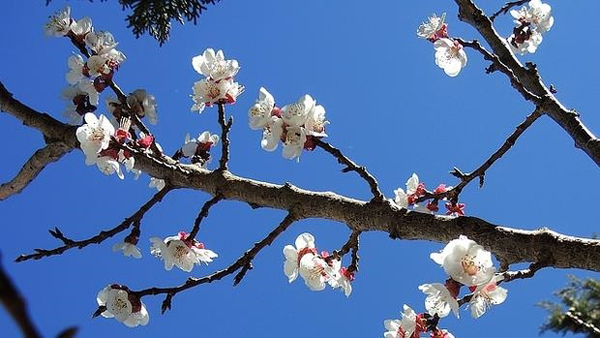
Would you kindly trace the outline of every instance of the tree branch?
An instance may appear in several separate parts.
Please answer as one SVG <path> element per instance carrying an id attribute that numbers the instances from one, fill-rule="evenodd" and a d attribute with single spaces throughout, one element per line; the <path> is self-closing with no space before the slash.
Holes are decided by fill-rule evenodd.
<path id="1" fill-rule="evenodd" d="M 201 190 L 213 195 L 220 193 L 225 199 L 241 201 L 251 205 L 286 210 L 295 210 L 298 217 L 305 218 L 313 217 L 338 221 L 345 224 L 352 230 L 367 231 L 383 231 L 389 233 L 392 238 L 415 239 L 446 243 L 464 234 L 494 253 L 498 258 L 511 264 L 521 262 L 534 262 L 549 255 L 553 258 L 552 268 L 575 268 L 600 271 L 600 240 L 579 238 L 560 234 L 544 228 L 537 230 L 519 230 L 492 224 L 476 217 L 454 217 L 426 214 L 408 211 L 389 202 L 373 203 L 358 200 L 330 192 L 317 192 L 300 189 L 290 184 L 280 185 L 241 177 L 229 172 L 211 172 L 197 166 L 178 163 L 167 156 L 159 159 L 151 155 L 124 145 L 135 158 L 136 167 L 153 177 L 164 179 L 176 188 L 187 188 Z M 43 115 L 34 111 L 41 118 L 32 120 L 37 129 L 53 132 L 56 130 L 69 130 L 66 125 L 59 122 L 47 115 Z M 74 129 L 69 133 L 60 134 L 62 141 L 69 145 L 76 142 Z M 4 106 L 3 96 L 0 94 L 0 106 Z M 23 115 L 19 112 L 13 116 L 19 118 Z M 30 107 L 22 106 L 28 111 L 33 111 Z"/>
<path id="2" fill-rule="evenodd" d="M 334 147 L 318 138 L 313 138 L 316 145 L 332 155 L 337 159 L 340 164 L 346 165 L 346 168 L 342 169 L 342 172 L 346 172 L 353 171 L 357 172 L 368 184 L 374 197 L 373 198 L 374 201 L 381 201 L 385 198 L 379 188 L 378 184 L 375 178 L 367 171 L 366 167 L 357 165 L 351 160 L 342 154 L 342 153 L 339 149 Z"/>
<path id="3" fill-rule="evenodd" d="M 222 171 L 224 170 L 228 170 L 229 153 L 229 149 L 230 141 L 228 135 L 230 130 L 233 123 L 233 117 L 229 117 L 228 121 L 226 123 L 225 109 L 223 103 L 218 103 L 218 122 L 222 129 L 221 136 L 221 142 L 222 146 L 221 157 L 219 161 L 219 166 L 218 170 Z"/>
<path id="4" fill-rule="evenodd" d="M 63 242 L 63 245 L 54 249 L 34 249 L 35 253 L 26 255 L 21 255 L 14 261 L 20 262 L 32 259 L 39 259 L 50 256 L 59 255 L 68 250 L 76 247 L 80 249 L 91 244 L 98 244 L 111 237 L 127 229 L 133 224 L 141 221 L 147 211 L 149 211 L 156 203 L 160 202 L 167 193 L 174 189 L 172 186 L 166 186 L 158 192 L 147 202 L 143 205 L 131 216 L 125 219 L 122 223 L 111 229 L 102 231 L 98 234 L 94 236 L 84 240 L 75 241 L 63 235 L 61 231 L 57 228 L 49 231 L 52 236 Z"/>
<path id="5" fill-rule="evenodd" d="M 26 338 L 42 338 L 37 328 L 28 314 L 26 302 L 3 269 L 0 264 L 0 301 L 17 324 Z"/>
<path id="6" fill-rule="evenodd" d="M 458 15 L 460 20 L 469 24 L 475 28 L 489 44 L 498 60 L 510 70 L 527 91 L 543 100 L 537 105 L 571 136 L 577 148 L 581 149 L 600 167 L 600 141 L 582 122 L 579 118 L 579 114 L 566 108 L 555 98 L 550 89 L 546 87 L 533 64 L 529 64 L 529 67 L 524 67 L 515 56 L 511 50 L 506 39 L 500 36 L 496 31 L 491 20 L 470 0 L 455 0 L 458 6 L 459 11 Z M 521 92 L 526 101 L 531 99 Z"/>
<path id="7" fill-rule="evenodd" d="M 224 198 L 220 194 L 216 194 L 213 198 L 207 201 L 202 207 L 196 219 L 195 218 L 194 226 L 186 240 L 192 241 L 195 237 L 199 231 L 200 225 L 203 219 L 208 216 L 209 211 L 211 207 L 215 205 Z"/>
<path id="8" fill-rule="evenodd" d="M 531 0 L 518 0 L 520 1 L 516 1 L 508 2 L 503 6 L 497 12 L 490 16 L 490 21 L 494 21 L 496 17 L 502 14 L 506 14 L 512 8 L 516 6 L 519 6 L 529 2 Z"/>
<path id="9" fill-rule="evenodd" d="M 15 177 L 11 180 L 0 185 L 0 201 L 19 193 L 27 187 L 49 163 L 56 162 L 66 154 L 72 150 L 73 148 L 61 142 L 55 142 L 49 144 L 42 148 L 37 150 L 25 163 Z"/>
<path id="10" fill-rule="evenodd" d="M 278 235 L 282 233 L 293 223 L 298 220 L 294 213 L 290 212 L 282 221 L 279 225 L 264 238 L 260 241 L 255 243 L 253 247 L 245 252 L 244 254 L 228 267 L 201 278 L 188 278 L 186 282 L 180 286 L 165 288 L 154 287 L 138 291 L 132 291 L 131 293 L 139 298 L 149 295 L 167 294 L 162 306 L 162 313 L 171 308 L 171 299 L 175 294 L 199 285 L 213 282 L 232 274 L 241 268 L 242 270 L 234 279 L 234 285 L 238 284 L 244 276 L 246 271 L 250 269 L 251 263 L 255 256 L 264 248 L 272 243 Z"/>

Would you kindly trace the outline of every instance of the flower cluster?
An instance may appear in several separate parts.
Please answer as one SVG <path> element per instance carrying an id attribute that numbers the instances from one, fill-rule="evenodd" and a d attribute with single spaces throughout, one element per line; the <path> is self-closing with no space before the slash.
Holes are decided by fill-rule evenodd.
<path id="1" fill-rule="evenodd" d="M 255 103 L 249 110 L 249 127 L 254 130 L 263 130 L 261 146 L 265 151 L 274 151 L 278 146 L 280 139 L 283 144 L 283 157 L 289 159 L 299 159 L 303 149 L 312 150 L 316 147 L 315 139 L 326 137 L 325 126 L 330 123 L 325 120 L 325 110 L 321 105 L 317 105 L 315 100 L 310 95 L 303 95 L 297 102 L 286 105 L 282 108 L 276 107 L 274 97 L 262 86 L 259 91 L 259 96 Z"/>
<path id="2" fill-rule="evenodd" d="M 453 187 L 448 187 L 444 184 L 439 185 L 431 192 L 427 192 L 424 182 L 419 182 L 419 178 L 415 172 L 406 182 L 406 191 L 401 188 L 394 190 L 395 198 L 391 201 L 400 207 L 408 209 L 410 206 L 414 211 L 426 213 L 433 213 L 439 211 L 438 203 L 442 194 L 445 193 Z M 463 203 L 455 203 L 447 202 L 445 205 L 447 210 L 446 215 L 454 215 L 463 216 L 465 204 Z M 428 195 L 433 199 L 429 201 L 424 205 L 415 203 L 418 199 Z M 445 196 L 442 200 L 446 200 Z"/>
<path id="3" fill-rule="evenodd" d="M 129 152 L 119 148 L 118 143 L 122 144 L 131 140 L 131 136 L 129 132 L 130 124 L 129 120 L 123 119 L 120 127 L 116 129 L 107 117 L 101 114 L 99 118 L 91 113 L 84 114 L 85 123 L 76 130 L 76 136 L 84 153 L 86 165 L 97 165 L 101 172 L 107 175 L 115 174 L 123 180 L 124 176 L 120 164 L 123 164 L 128 172 L 132 172 L 137 179 L 141 171 L 134 169 L 135 159 Z M 148 149 L 154 140 L 151 135 L 144 135 L 140 133 L 141 138 L 137 140 L 135 144 L 139 147 L 144 149 Z"/>
<path id="4" fill-rule="evenodd" d="M 351 283 L 354 279 L 354 272 L 346 268 L 341 266 L 341 258 L 334 255 L 330 255 L 326 252 L 323 252 L 319 255 L 315 246 L 315 238 L 309 233 L 303 233 L 296 238 L 295 242 L 295 246 L 287 245 L 284 247 L 283 252 L 285 258 L 284 267 L 284 274 L 288 277 L 288 281 L 291 283 L 300 275 L 304 280 L 309 289 L 313 291 L 319 291 L 324 290 L 327 284 L 334 288 L 341 288 L 347 297 L 351 294 L 352 288 Z"/>
<path id="5" fill-rule="evenodd" d="M 427 22 L 423 22 L 417 29 L 417 36 L 433 43 L 435 51 L 435 62 L 448 76 L 453 77 L 457 76 L 461 70 L 467 64 L 467 56 L 462 45 L 456 40 L 450 39 L 448 33 L 448 25 L 444 22 L 445 16 L 445 12 L 440 18 L 435 14 L 429 17 Z"/>
<path id="6" fill-rule="evenodd" d="M 504 279 L 503 274 L 497 274 L 491 258 L 491 253 L 464 235 L 449 242 L 441 252 L 431 253 L 430 258 L 442 266 L 449 277 L 444 284 L 440 283 L 423 284 L 418 288 L 426 295 L 425 306 L 427 312 L 418 314 L 406 304 L 403 308 L 402 319 L 386 320 L 384 324 L 386 330 L 383 337 L 390 338 L 419 338 L 423 332 L 430 332 L 430 338 L 453 338 L 454 336 L 446 330 L 438 328 L 438 321 L 452 313 L 459 317 L 459 306 L 458 298 L 461 286 L 466 285 L 472 293 L 468 305 L 473 318 L 479 318 L 493 305 L 501 304 L 507 298 L 507 290 L 497 285 Z"/>
<path id="7" fill-rule="evenodd" d="M 78 21 L 71 18 L 70 9 L 68 6 L 61 11 L 51 17 L 45 28 L 46 35 L 59 37 L 64 36 L 68 37 L 81 49 L 87 49 L 90 55 L 86 62 L 80 54 L 70 56 L 67 63 L 69 68 L 66 79 L 70 86 L 63 90 L 63 99 L 70 101 L 63 113 L 70 123 L 81 124 L 83 115 L 96 110 L 99 99 L 99 94 L 110 84 L 114 73 L 125 60 L 125 55 L 114 47 L 118 45 L 111 32 L 95 32 L 90 18 L 86 17 Z"/>
<path id="8" fill-rule="evenodd" d="M 511 35 L 508 39 L 509 44 L 514 51 L 521 54 L 534 53 L 543 39 L 542 34 L 550 30 L 555 20 L 551 14 L 551 6 L 543 3 L 539 0 L 532 0 L 528 3 L 528 7 L 523 7 L 518 10 L 511 10 L 510 13 L 514 19 L 515 26 Z"/>
<path id="9" fill-rule="evenodd" d="M 152 243 L 151 252 L 154 256 L 162 258 L 166 270 L 171 270 L 174 265 L 184 271 L 189 272 L 193 269 L 194 264 L 209 263 L 219 256 L 214 252 L 205 248 L 204 243 L 199 242 L 195 239 L 189 239 L 189 234 L 180 231 L 178 235 L 168 237 L 163 240 L 156 237 L 149 238 Z"/>
<path id="10" fill-rule="evenodd" d="M 195 70 L 206 78 L 194 83 L 192 99 L 194 103 L 191 110 L 201 113 L 205 107 L 210 107 L 214 104 L 231 104 L 235 103 L 236 99 L 244 90 L 243 86 L 234 81 L 234 77 L 240 69 L 237 60 L 225 60 L 223 50 L 216 52 L 212 48 L 208 48 L 202 54 L 192 58 L 192 65 Z"/>
<path id="11" fill-rule="evenodd" d="M 192 164 L 197 164 L 204 168 L 211 159 L 210 149 L 218 143 L 220 137 L 216 134 L 212 134 L 208 131 L 205 131 L 196 138 L 192 139 L 189 134 L 186 134 L 185 143 L 173 158 L 178 160 L 182 157 L 189 158 Z"/>
<path id="12" fill-rule="evenodd" d="M 117 284 L 111 284 L 100 291 L 97 296 L 97 302 L 102 312 L 95 314 L 98 315 L 98 314 L 106 318 L 114 318 L 129 327 L 135 327 L 139 325 L 146 325 L 149 320 L 149 315 L 144 305 L 139 298 L 129 291 L 128 287 Z"/>

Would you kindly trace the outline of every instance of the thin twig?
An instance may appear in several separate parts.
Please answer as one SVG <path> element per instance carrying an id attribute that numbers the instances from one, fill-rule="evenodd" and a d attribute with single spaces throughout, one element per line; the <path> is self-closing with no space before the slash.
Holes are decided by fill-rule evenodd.
<path id="1" fill-rule="evenodd" d="M 510 68 L 502 62 L 498 56 L 488 51 L 477 40 L 467 41 L 460 38 L 453 38 L 462 45 L 474 49 L 483 55 L 485 60 L 491 61 L 494 64 L 486 70 L 487 74 L 498 70 L 507 75 L 508 76 L 512 86 L 517 90 L 528 100 L 533 102 L 539 106 L 542 102 L 542 98 L 534 94 L 525 87 Z"/>
<path id="2" fill-rule="evenodd" d="M 171 300 L 174 295 L 180 292 L 202 284 L 210 283 L 214 281 L 219 280 L 235 272 L 241 268 L 244 273 L 250 268 L 244 268 L 250 264 L 255 256 L 264 248 L 272 243 L 278 235 L 282 233 L 293 223 L 299 219 L 293 213 L 289 213 L 276 228 L 260 241 L 255 243 L 253 247 L 245 252 L 244 254 L 228 267 L 201 278 L 188 278 L 186 282 L 180 286 L 165 288 L 154 287 L 137 291 L 131 293 L 139 298 L 149 295 L 168 294 L 163 302 L 163 312 L 171 308 Z M 240 273 L 233 279 L 236 285 L 240 282 L 244 275 Z"/>
<path id="3" fill-rule="evenodd" d="M 202 221 L 206 216 L 207 218 L 210 208 L 223 199 L 222 195 L 217 193 L 214 197 L 206 202 L 202 207 L 196 219 L 195 218 L 194 226 L 189 235 L 186 239 L 190 241 L 194 239 L 198 232 Z"/>
<path id="4" fill-rule="evenodd" d="M 72 150 L 73 148 L 61 142 L 56 142 L 48 144 L 42 148 L 38 149 L 25 163 L 15 177 L 11 180 L 0 185 L 0 201 L 19 193 L 29 185 L 48 164 L 58 161 L 63 156 Z"/>
<path id="5" fill-rule="evenodd" d="M 529 2 L 530 0 L 518 0 L 520 1 L 516 1 L 508 2 L 504 5 L 497 12 L 490 16 L 490 21 L 494 21 L 496 17 L 502 14 L 506 14 L 512 7 L 519 6 Z"/>
<path id="6" fill-rule="evenodd" d="M 219 166 L 218 170 L 222 171 L 224 170 L 228 170 L 229 152 L 230 141 L 228 135 L 230 130 L 233 123 L 233 117 L 229 117 L 228 121 L 226 122 L 224 103 L 218 103 L 218 122 L 221 127 L 222 132 L 221 135 L 221 140 L 222 148 L 221 157 L 219 161 Z"/>
<path id="7" fill-rule="evenodd" d="M 504 278 L 502 282 L 509 282 L 516 279 L 524 279 L 533 277 L 537 271 L 545 267 L 549 266 L 550 260 L 542 260 L 540 261 L 531 263 L 527 269 L 525 269 L 514 271 L 507 271 L 502 274 Z"/>
<path id="8" fill-rule="evenodd" d="M 354 171 L 360 175 L 368 184 L 373 195 L 373 201 L 383 201 L 384 197 L 382 193 L 379 188 L 378 183 L 374 177 L 367 171 L 366 167 L 357 165 L 351 160 L 342 154 L 341 150 L 330 145 L 329 143 L 325 142 L 318 138 L 314 138 L 315 144 L 335 157 L 339 161 L 337 162 L 346 166 L 346 168 L 342 169 L 342 172 Z"/>
<path id="9" fill-rule="evenodd" d="M 52 236 L 63 242 L 63 245 L 54 249 L 34 249 L 35 253 L 26 255 L 21 255 L 14 261 L 20 262 L 32 259 L 39 259 L 50 256 L 59 255 L 68 250 L 76 247 L 80 249 L 91 244 L 98 244 L 111 237 L 125 230 L 135 223 L 141 221 L 146 212 L 150 210 L 156 203 L 160 202 L 167 193 L 175 188 L 166 185 L 162 190 L 158 192 L 147 202 L 143 205 L 132 215 L 124 220 L 122 223 L 111 229 L 102 231 L 98 234 L 88 239 L 76 241 L 66 237 L 62 233 L 58 228 L 49 231 Z"/>
<path id="10" fill-rule="evenodd" d="M 8 276 L 0 264 L 0 301 L 17 324 L 26 338 L 41 338 L 39 331 L 28 314 L 26 302 Z"/>
<path id="11" fill-rule="evenodd" d="M 438 194 L 433 194 L 432 192 L 428 192 L 423 196 L 417 199 L 416 202 L 420 202 L 429 199 L 433 198 L 438 200 L 447 197 L 456 202 L 463 188 L 467 186 L 470 182 L 476 178 L 479 178 L 480 187 L 483 185 L 486 172 L 494 163 L 505 155 L 508 150 L 514 146 L 517 140 L 542 114 L 542 110 L 538 107 L 531 114 L 527 116 L 525 120 L 517 126 L 515 130 L 505 141 L 498 150 L 495 151 L 487 160 L 471 173 L 463 173 L 459 168 L 454 168 L 451 172 L 452 175 L 460 179 L 461 181 L 458 185 L 444 193 Z"/>

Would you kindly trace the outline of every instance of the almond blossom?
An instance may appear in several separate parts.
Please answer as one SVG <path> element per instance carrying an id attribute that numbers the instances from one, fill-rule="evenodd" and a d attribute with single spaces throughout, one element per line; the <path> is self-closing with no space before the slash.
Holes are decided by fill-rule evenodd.
<path id="1" fill-rule="evenodd" d="M 523 54 L 530 53 L 535 53 L 539 45 L 543 39 L 542 34 L 550 30 L 555 20 L 551 14 L 551 6 L 543 3 L 539 0 L 533 0 L 528 3 L 528 7 L 523 7 L 518 10 L 511 10 L 510 12 L 514 19 L 515 27 L 511 36 L 507 39 L 513 51 Z"/>
<path id="2" fill-rule="evenodd" d="M 430 284 L 423 284 L 417 288 L 427 295 L 425 302 L 425 307 L 430 315 L 437 315 L 441 318 L 445 317 L 452 311 L 458 319 L 459 315 L 459 305 L 456 299 L 456 295 L 452 295 L 445 285 L 440 283 L 434 283 Z"/>
<path id="3" fill-rule="evenodd" d="M 77 54 L 73 54 L 75 55 L 70 56 L 68 60 L 69 71 L 66 75 L 66 79 L 69 84 L 75 85 L 84 78 L 86 70 L 84 70 L 85 63 L 81 55 Z"/>
<path id="4" fill-rule="evenodd" d="M 114 49 L 118 44 L 115 40 L 113 35 L 107 31 L 99 31 L 97 32 L 91 32 L 85 36 L 84 40 L 87 46 L 94 52 L 99 55 L 107 53 Z"/>
<path id="5" fill-rule="evenodd" d="M 259 90 L 259 96 L 254 105 L 250 108 L 248 112 L 249 118 L 249 125 L 251 129 L 255 130 L 259 130 L 266 127 L 272 115 L 272 113 L 275 107 L 275 101 L 273 96 L 262 86 Z"/>
<path id="6" fill-rule="evenodd" d="M 284 131 L 283 126 L 284 122 L 280 117 L 276 116 L 271 116 L 263 130 L 263 134 L 261 142 L 261 146 L 263 150 L 269 151 L 273 151 L 277 149 L 280 140 L 282 136 Z"/>
<path id="7" fill-rule="evenodd" d="M 115 132 L 115 128 L 107 118 L 102 114 L 98 119 L 93 113 L 88 113 L 83 117 L 86 123 L 76 130 L 76 136 L 86 157 L 86 164 L 89 165 L 95 164 L 98 160 L 98 155 L 102 150 L 107 149 L 112 136 Z"/>
<path id="8" fill-rule="evenodd" d="M 497 285 L 497 283 L 503 280 L 503 275 L 498 275 L 488 282 L 480 285 L 476 288 L 468 305 L 471 311 L 472 317 L 477 319 L 481 316 L 493 305 L 497 305 L 503 303 L 507 297 L 507 290 Z"/>
<path id="9" fill-rule="evenodd" d="M 210 78 L 206 78 L 196 82 L 192 88 L 193 92 L 192 99 L 194 103 L 190 111 L 197 111 L 201 113 L 205 107 L 210 107 L 216 103 L 235 103 L 237 96 L 243 92 L 244 87 L 235 82 L 231 78 L 218 81 L 216 81 Z"/>
<path id="10" fill-rule="evenodd" d="M 132 110 L 136 114 L 141 117 L 147 117 L 148 121 L 152 124 L 157 124 L 158 120 L 157 121 L 156 101 L 154 95 L 150 94 L 144 89 L 136 89 L 128 96 L 126 100 L 128 105 Z"/>
<path id="11" fill-rule="evenodd" d="M 223 51 L 221 50 L 215 53 L 214 49 L 208 47 L 202 54 L 192 58 L 192 67 L 200 74 L 210 78 L 215 81 L 232 78 L 236 75 L 240 68 L 236 60 L 225 60 Z"/>
<path id="12" fill-rule="evenodd" d="M 335 278 L 335 270 L 327 264 L 327 262 L 322 257 L 309 253 L 302 256 L 299 261 L 299 273 L 311 291 L 320 291 L 324 289 L 329 281 L 333 278 Z"/>
<path id="13" fill-rule="evenodd" d="M 307 140 L 307 136 L 304 128 L 296 126 L 288 126 L 285 131 L 283 145 L 283 150 L 282 154 L 284 158 L 289 159 L 297 159 L 298 161 Z"/>
<path id="14" fill-rule="evenodd" d="M 330 286 L 335 289 L 339 288 L 343 290 L 346 297 L 349 297 L 352 291 L 352 287 L 351 283 L 354 279 L 354 273 L 349 271 L 346 267 L 341 267 L 341 259 L 332 259 L 327 263 L 331 268 L 330 272 L 331 278 L 327 281 Z"/>
<path id="15" fill-rule="evenodd" d="M 440 68 L 444 69 L 444 71 L 448 76 L 453 77 L 457 76 L 461 70 L 467 64 L 467 56 L 462 45 L 458 41 L 445 38 L 441 38 L 434 42 L 435 54 L 435 62 Z"/>
<path id="16" fill-rule="evenodd" d="M 194 139 L 190 139 L 190 135 L 186 133 L 185 143 L 181 149 L 184 157 L 202 156 L 203 153 L 207 152 L 210 148 L 218 143 L 219 139 L 219 135 L 215 134 L 211 134 L 209 131 L 205 131 L 198 136 L 198 137 Z"/>
<path id="17" fill-rule="evenodd" d="M 315 105 L 309 112 L 306 119 L 305 123 L 304 123 L 307 135 L 318 137 L 327 137 L 327 134 L 325 132 L 325 126 L 330 122 L 325 120 L 325 109 L 320 105 Z"/>
<path id="18" fill-rule="evenodd" d="M 417 29 L 417 36 L 420 38 L 426 39 L 433 42 L 441 38 L 448 38 L 447 28 L 447 24 L 443 21 L 445 20 L 446 13 L 444 13 L 439 17 L 434 13 L 429 17 L 427 22 L 423 22 Z"/>
<path id="19" fill-rule="evenodd" d="M 184 232 L 179 232 L 178 235 L 168 237 L 163 240 L 156 237 L 149 238 L 152 243 L 151 252 L 154 256 L 162 258 L 164 261 L 165 270 L 171 270 L 174 265 L 184 271 L 189 272 L 193 269 L 194 264 L 200 265 L 203 263 L 207 264 L 213 261 L 218 255 L 205 247 L 203 243 L 199 242 L 195 239 L 191 240 L 188 239 L 188 234 Z"/>
<path id="20" fill-rule="evenodd" d="M 425 194 L 425 186 L 423 182 L 419 182 L 419 178 L 417 174 L 413 173 L 406 183 L 406 192 L 401 188 L 394 190 L 395 197 L 393 201 L 394 203 L 403 208 L 408 208 L 409 205 L 413 205 L 416 199 L 417 199 Z"/>
<path id="21" fill-rule="evenodd" d="M 45 34 L 48 36 L 61 37 L 66 35 L 70 31 L 73 24 L 73 21 L 70 15 L 71 8 L 67 6 L 53 15 L 49 17 L 49 20 L 46 24 L 44 28 Z"/>
<path id="22" fill-rule="evenodd" d="M 78 125 L 82 124 L 83 120 L 83 116 L 87 113 L 93 112 L 98 108 L 94 104 L 90 102 L 90 98 L 88 94 L 77 87 L 72 87 L 70 86 L 63 89 L 62 94 L 63 99 L 69 102 L 63 112 L 63 116 L 65 116 L 68 120 L 68 122 L 74 125 Z"/>
<path id="23" fill-rule="evenodd" d="M 97 296 L 97 302 L 100 307 L 104 307 L 104 311 L 99 314 L 106 318 L 114 318 L 129 327 L 135 327 L 139 325 L 146 325 L 149 320 L 149 315 L 144 305 L 138 297 L 131 293 L 127 287 L 117 284 L 113 284 L 106 287 L 99 292 Z"/>
<path id="24" fill-rule="evenodd" d="M 453 240 L 448 243 L 440 253 L 432 253 L 430 256 L 432 260 L 441 265 L 449 276 L 456 281 L 468 286 L 479 285 L 490 281 L 496 271 L 491 258 L 491 253 L 478 244 L 474 241 L 469 239 L 465 236 L 461 235 L 458 239 Z"/>
<path id="25" fill-rule="evenodd" d="M 316 106 L 316 101 L 309 95 L 302 95 L 297 102 L 284 106 L 281 110 L 281 116 L 283 120 L 287 125 L 292 126 L 298 127 L 303 125 L 307 119 L 309 112 Z"/>
<path id="26" fill-rule="evenodd" d="M 137 245 L 126 241 L 123 242 L 120 242 L 113 245 L 112 250 L 116 252 L 117 251 L 122 250 L 125 257 L 126 256 L 130 256 L 139 259 L 142 257 L 140 250 L 135 246 Z"/>
<path id="27" fill-rule="evenodd" d="M 77 37 L 83 38 L 89 33 L 93 31 L 92 21 L 90 17 L 85 17 L 79 20 L 78 20 L 72 24 L 71 28 L 71 32 Z"/>
<path id="28" fill-rule="evenodd" d="M 283 253 L 285 258 L 284 265 L 284 274 L 288 277 L 288 281 L 291 283 L 297 278 L 301 259 L 307 254 L 316 255 L 317 253 L 315 246 L 315 239 L 313 235 L 309 233 L 302 233 L 295 239 L 295 247 L 291 245 L 286 245 L 283 249 Z"/>
<path id="29" fill-rule="evenodd" d="M 403 307 L 402 319 L 400 320 L 397 319 L 387 320 L 384 321 L 384 326 L 388 331 L 384 333 L 384 338 L 407 338 L 418 337 L 420 332 L 424 331 L 423 326 L 422 320 L 415 312 L 412 308 L 405 304 Z"/>

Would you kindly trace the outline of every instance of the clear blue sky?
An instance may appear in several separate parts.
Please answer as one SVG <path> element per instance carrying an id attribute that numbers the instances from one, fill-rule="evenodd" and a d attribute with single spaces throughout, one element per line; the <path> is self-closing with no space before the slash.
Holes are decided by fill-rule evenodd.
<path id="1" fill-rule="evenodd" d="M 454 1 L 327 1 L 229 0 L 209 9 L 198 25 L 174 26 L 170 42 L 161 47 L 148 36 L 135 40 L 123 21 L 125 16 L 116 2 L 69 1 L 75 18 L 91 15 L 96 30 L 111 30 L 127 58 L 115 79 L 126 92 L 143 87 L 155 95 L 159 106 L 159 125 L 152 130 L 169 154 L 182 145 L 185 134 L 218 129 L 214 107 L 199 115 L 189 112 L 191 85 L 201 77 L 192 69 L 190 59 L 208 47 L 224 50 L 226 57 L 238 59 L 242 68 L 236 78 L 247 90 L 227 112 L 234 116 L 230 169 L 238 175 L 279 183 L 288 181 L 307 189 L 331 191 L 361 199 L 369 198 L 369 189 L 355 174 L 341 174 L 335 160 L 323 152 L 304 153 L 299 163 L 260 149 L 260 133 L 247 128 L 247 109 L 257 97 L 259 86 L 266 86 L 281 106 L 308 92 L 327 110 L 329 141 L 357 162 L 368 166 L 388 198 L 415 171 L 430 188 L 442 182 L 452 185 L 457 182 L 447 173 L 454 165 L 468 171 L 475 168 L 493 152 L 532 109 L 509 85 L 503 74 L 486 75 L 481 57 L 468 49 L 469 63 L 457 78 L 449 78 L 433 63 L 433 46 L 415 36 L 417 25 L 433 12 L 446 12 L 451 37 L 477 38 L 475 30 L 457 21 Z M 384 319 L 398 318 L 403 303 L 424 312 L 424 295 L 416 288 L 422 283 L 443 281 L 444 273 L 428 257 L 443 246 L 425 241 L 392 241 L 383 233 L 367 233 L 362 236 L 360 269 L 349 300 L 339 291 L 310 292 L 300 279 L 289 286 L 283 271 L 282 247 L 307 230 L 316 236 L 319 249 L 339 249 L 350 233 L 344 225 L 315 219 L 297 223 L 254 260 L 255 267 L 235 289 L 230 279 L 192 289 L 173 298 L 173 310 L 160 316 L 161 297 L 144 297 L 150 316 L 149 326 L 130 329 L 114 320 L 89 318 L 96 308 L 95 294 L 109 283 L 120 282 L 134 289 L 181 284 L 189 275 L 179 270 L 165 271 L 161 262 L 149 254 L 149 236 L 164 237 L 189 228 L 208 195 L 197 191 L 175 191 L 144 218 L 140 243 L 144 258 L 139 261 L 112 252 L 110 247 L 126 234 L 99 245 L 38 261 L 14 263 L 13 258 L 34 248 L 50 248 L 58 244 L 45 230 L 57 226 L 74 238 L 84 238 L 122 222 L 153 194 L 145 174 L 137 181 L 104 176 L 93 167 L 85 167 L 82 153 L 76 150 L 48 168 L 24 192 L 0 204 L 4 230 L 0 242 L 3 264 L 28 299 L 32 316 L 48 338 L 70 325 L 80 326 L 80 337 L 174 337 L 190 335 L 201 337 L 382 337 Z M 488 172 L 483 190 L 471 185 L 462 194 L 468 213 L 498 224 L 527 229 L 546 227 L 566 234 L 588 236 L 598 231 L 597 201 L 600 184 L 597 167 L 551 119 L 543 117 L 520 139 L 514 148 Z M 38 1 L 4 0 L 0 14 L 0 40 L 3 46 L 0 78 L 17 99 L 60 119 L 64 104 L 60 97 L 69 56 L 74 50 L 67 39 L 45 38 L 41 29 L 48 16 L 66 4 L 64 0 L 54 0 L 48 8 Z M 537 63 L 546 84 L 554 84 L 563 103 L 578 110 L 589 128 L 600 133 L 598 46 L 590 35 L 598 30 L 594 14 L 600 12 L 599 2 L 589 0 L 571 4 L 552 0 L 555 25 L 547 34 L 537 53 L 523 58 Z M 534 279 L 510 282 L 508 300 L 476 321 L 463 311 L 460 321 L 448 316 L 441 323 L 458 337 L 535 337 L 547 314 L 534 303 L 547 299 L 566 282 L 566 275 L 600 278 L 596 272 L 544 269 Z M 200 276 L 226 266 L 274 227 L 285 213 L 266 209 L 253 210 L 239 202 L 224 202 L 213 208 L 198 237 L 220 255 L 212 265 L 193 269 L 192 276 Z M 39 134 L 2 113 L 0 143 L 4 144 L 0 180 L 7 181 L 43 142 Z M 20 336 L 4 310 L 0 310 L 0 337 Z M 498 18 L 500 32 L 509 34 L 512 24 L 509 17 Z M 488 12 L 503 5 L 503 1 L 485 1 Z"/>

